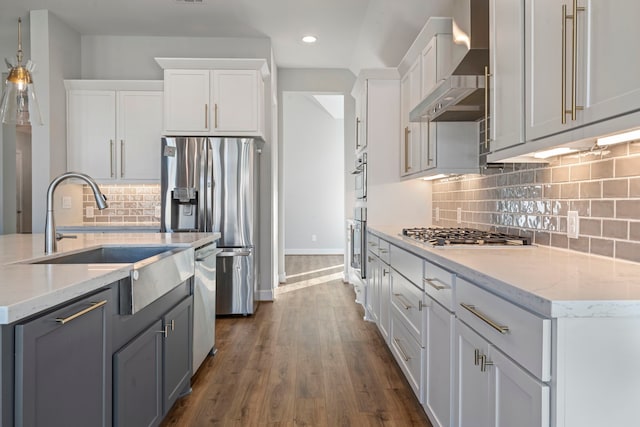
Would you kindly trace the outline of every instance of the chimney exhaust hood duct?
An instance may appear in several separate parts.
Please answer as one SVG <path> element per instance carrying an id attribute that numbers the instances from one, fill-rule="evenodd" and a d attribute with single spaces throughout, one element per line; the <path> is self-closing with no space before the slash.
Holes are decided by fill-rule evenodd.
<path id="1" fill-rule="evenodd" d="M 410 121 L 414 122 L 435 121 L 475 121 L 484 117 L 484 109 L 485 67 L 489 62 L 489 0 L 453 0 L 453 9 L 452 32 L 453 38 L 451 75 L 439 83 L 429 95 L 410 112 Z"/>

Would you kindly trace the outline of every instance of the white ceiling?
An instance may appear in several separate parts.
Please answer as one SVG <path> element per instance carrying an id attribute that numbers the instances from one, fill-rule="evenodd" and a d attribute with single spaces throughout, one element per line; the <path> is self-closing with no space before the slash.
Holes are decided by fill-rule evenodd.
<path id="1" fill-rule="evenodd" d="M 396 67 L 429 16 L 448 16 L 451 0 L 204 0 L 201 4 L 172 0 L 2 0 L 0 6 L 0 45 L 8 45 L 6 37 L 16 43 L 17 17 L 28 17 L 28 10 L 47 9 L 83 35 L 173 36 L 192 37 L 270 37 L 278 66 L 290 68 L 349 68 L 356 74 L 361 68 Z M 304 45 L 300 39 L 304 34 L 313 34 L 319 38 L 315 45 Z"/>

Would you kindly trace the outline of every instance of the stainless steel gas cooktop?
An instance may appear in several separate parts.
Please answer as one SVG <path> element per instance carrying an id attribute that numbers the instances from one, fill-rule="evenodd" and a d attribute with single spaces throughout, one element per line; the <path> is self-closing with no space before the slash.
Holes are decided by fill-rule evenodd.
<path id="1" fill-rule="evenodd" d="M 403 228 L 402 235 L 433 246 L 475 245 L 482 246 L 522 246 L 531 244 L 531 239 L 527 237 L 474 229 L 468 228 L 431 228 L 418 227 L 414 228 Z"/>

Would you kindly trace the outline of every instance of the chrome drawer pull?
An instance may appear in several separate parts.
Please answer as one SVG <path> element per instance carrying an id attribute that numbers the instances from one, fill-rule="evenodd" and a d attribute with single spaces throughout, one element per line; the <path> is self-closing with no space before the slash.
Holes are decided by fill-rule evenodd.
<path id="1" fill-rule="evenodd" d="M 395 295 L 400 301 L 400 302 L 406 310 L 408 310 L 412 308 L 412 306 L 410 302 L 408 302 L 408 301 L 404 295 L 399 293 L 394 293 L 394 297 Z"/>
<path id="2" fill-rule="evenodd" d="M 448 288 L 448 286 L 445 286 L 444 282 L 436 278 L 423 278 L 424 283 L 429 285 L 435 289 L 439 291 L 439 290 L 443 290 Z M 439 285 L 433 282 L 438 282 L 443 283 L 443 285 Z"/>
<path id="3" fill-rule="evenodd" d="M 411 359 L 410 357 L 406 355 L 406 353 L 400 344 L 399 340 L 396 338 L 394 338 L 394 342 L 395 342 L 399 352 L 401 353 L 401 357 L 407 362 Z"/>
<path id="4" fill-rule="evenodd" d="M 491 319 L 483 313 L 477 310 L 474 305 L 463 303 L 459 303 L 462 307 L 469 311 L 477 317 L 502 334 L 505 334 L 509 332 L 509 326 L 501 325 Z"/>
<path id="5" fill-rule="evenodd" d="M 60 324 L 65 324 L 92 311 L 103 306 L 107 303 L 107 299 L 99 302 L 92 302 L 90 306 L 72 315 L 65 318 L 56 318 L 55 321 Z"/>

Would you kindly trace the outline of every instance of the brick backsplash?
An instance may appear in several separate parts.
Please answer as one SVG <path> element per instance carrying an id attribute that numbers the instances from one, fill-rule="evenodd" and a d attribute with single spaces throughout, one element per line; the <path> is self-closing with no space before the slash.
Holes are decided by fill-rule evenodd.
<path id="1" fill-rule="evenodd" d="M 154 184 L 124 185 L 100 185 L 100 188 L 107 198 L 109 207 L 103 210 L 98 210 L 95 206 L 95 200 L 92 192 L 88 185 L 83 185 L 83 222 L 91 224 L 112 223 L 159 225 L 160 220 L 155 216 L 156 212 L 156 206 L 160 206 L 160 185 Z M 89 206 L 94 207 L 93 212 L 95 217 L 86 217 L 86 208 Z"/>
<path id="2" fill-rule="evenodd" d="M 492 165 L 478 175 L 467 175 L 435 181 L 433 185 L 433 218 L 436 218 L 435 209 L 439 209 L 439 221 L 434 221 L 434 225 L 448 227 L 471 227 L 530 236 L 534 243 L 640 262 L 640 140 L 588 152 L 555 157 L 547 164 L 516 164 Z M 569 210 L 578 211 L 580 232 L 578 239 L 570 239 L 566 237 L 567 225 L 566 215 Z M 456 208 L 462 208 L 462 224 L 456 224 Z"/>

